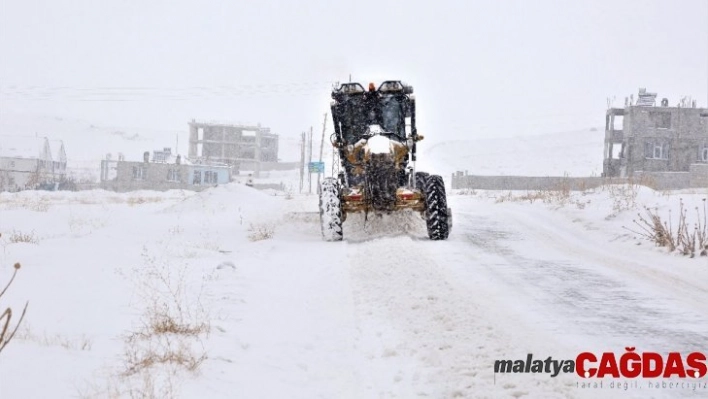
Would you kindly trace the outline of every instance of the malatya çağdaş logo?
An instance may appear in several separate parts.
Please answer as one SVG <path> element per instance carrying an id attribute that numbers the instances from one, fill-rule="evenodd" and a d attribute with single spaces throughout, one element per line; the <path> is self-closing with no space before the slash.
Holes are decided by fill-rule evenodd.
<path id="1" fill-rule="evenodd" d="M 533 355 L 528 353 L 526 359 L 512 360 L 495 360 L 494 365 L 494 373 L 544 373 L 554 377 L 562 373 L 574 373 L 583 378 L 702 378 L 708 373 L 707 358 L 703 352 L 693 352 L 686 354 L 678 352 L 671 352 L 665 355 L 655 352 L 635 352 L 635 347 L 626 347 L 624 353 L 618 355 L 613 352 L 605 352 L 599 355 L 589 352 L 581 352 L 575 359 L 565 360 L 555 360 L 550 356 L 544 359 L 534 359 Z"/>

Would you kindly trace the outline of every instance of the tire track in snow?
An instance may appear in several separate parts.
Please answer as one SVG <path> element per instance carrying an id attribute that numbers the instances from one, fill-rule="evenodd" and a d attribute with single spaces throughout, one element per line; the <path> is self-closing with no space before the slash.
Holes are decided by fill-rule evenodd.
<path id="1" fill-rule="evenodd" d="M 507 358 L 511 340 L 488 316 L 488 299 L 480 301 L 476 291 L 458 283 L 449 270 L 450 257 L 445 254 L 461 251 L 460 243 L 419 241 L 415 237 L 400 236 L 381 238 L 348 244 L 347 249 L 351 270 L 355 304 L 360 332 L 357 349 L 371 365 L 369 392 L 376 397 L 398 397 L 467 398 L 536 396 L 541 391 L 544 398 L 579 396 L 577 390 L 566 381 L 549 377 L 531 378 L 527 375 L 504 375 L 503 381 L 496 381 L 493 372 L 494 360 Z"/>

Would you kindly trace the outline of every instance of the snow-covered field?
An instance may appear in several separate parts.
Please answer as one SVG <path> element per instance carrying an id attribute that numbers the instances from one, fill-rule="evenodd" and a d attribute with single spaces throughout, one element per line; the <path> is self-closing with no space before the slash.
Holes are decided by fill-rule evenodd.
<path id="1" fill-rule="evenodd" d="M 27 315 L 13 341 L 0 354 L 0 398 L 145 397 L 226 398 L 446 398 L 700 397 L 708 395 L 708 388 L 700 384 L 681 388 L 649 388 L 650 379 L 622 388 L 635 380 L 605 378 L 603 387 L 582 388 L 583 379 L 574 374 L 494 374 L 495 360 L 535 358 L 573 359 L 581 352 L 622 354 L 627 346 L 640 352 L 705 352 L 708 345 L 708 257 L 685 257 L 657 247 L 630 230 L 642 232 L 634 222 L 647 205 L 676 228 L 680 200 L 687 210 L 690 230 L 702 217 L 708 190 L 658 192 L 634 186 L 607 186 L 583 193 L 462 191 L 448 193 L 455 220 L 449 241 L 429 242 L 422 219 L 411 214 L 366 219 L 352 215 L 344 224 L 345 242 L 331 243 L 321 241 L 316 195 L 299 194 L 297 172 L 274 172 L 260 180 L 292 187 L 291 194 L 254 190 L 236 182 L 199 193 L 185 191 L 114 193 L 105 191 L 0 193 L 0 290 L 10 278 L 18 261 L 21 265 L 15 280 L 0 300 L 0 308 L 13 307 L 13 327 L 25 302 L 29 301 Z M 421 145 L 422 169 L 443 174 L 465 169 L 473 174 L 590 175 L 600 170 L 601 132 L 582 131 L 520 139 L 473 140 Z M 82 146 L 79 133 L 67 152 Z M 126 151 L 137 148 L 121 135 Z M 612 381 L 622 383 L 620 389 L 608 386 Z"/>
<path id="2" fill-rule="evenodd" d="M 569 359 L 584 351 L 623 351 L 626 345 L 642 351 L 701 351 L 708 346 L 706 306 L 708 259 L 668 254 L 628 232 L 637 209 L 625 209 L 634 204 L 656 205 L 661 213 L 677 207 L 679 197 L 693 209 L 708 193 L 670 194 L 641 189 L 629 193 L 606 189 L 548 201 L 521 199 L 522 193 L 477 192 L 449 195 L 455 223 L 448 242 L 427 241 L 423 225 L 416 215 L 366 220 L 354 217 L 345 222 L 345 242 L 322 243 L 316 219 L 316 196 L 275 197 L 234 183 L 200 193 L 174 191 L 119 194 L 102 191 L 0 194 L 1 265 L 0 281 L 7 281 L 17 261 L 22 265 L 15 281 L 1 301 L 17 311 L 29 300 L 28 314 L 16 338 L 1 352 L 0 398 L 180 396 L 190 398 L 293 398 L 594 397 L 701 396 L 708 390 L 646 390 L 612 390 L 608 388 L 580 389 L 577 375 L 494 374 L 494 360 L 525 358 L 528 352 L 542 358 Z M 164 313 L 189 326 L 206 328 L 187 334 L 148 334 L 151 317 Z M 198 362 L 194 372 L 176 364 L 145 366 L 144 359 L 174 353 Z M 32 242 L 11 242 L 21 232 Z"/>

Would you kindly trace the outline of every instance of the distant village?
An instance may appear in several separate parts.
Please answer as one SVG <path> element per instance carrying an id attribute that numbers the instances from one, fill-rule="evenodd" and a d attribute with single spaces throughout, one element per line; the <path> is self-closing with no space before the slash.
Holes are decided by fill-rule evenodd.
<path id="1" fill-rule="evenodd" d="M 82 188 L 100 188 L 121 192 L 146 189 L 155 190 L 184 189 L 199 190 L 233 181 L 233 176 L 244 170 L 256 176 L 262 171 L 292 169 L 300 167 L 299 163 L 283 163 L 278 161 L 278 135 L 271 133 L 268 127 L 197 122 L 193 120 L 189 124 L 189 144 L 187 157 L 173 153 L 171 148 L 165 147 L 140 154 L 119 154 L 115 160 L 109 154 L 100 163 L 100 182 Z M 71 158 L 62 140 L 53 138 L 0 135 L 0 191 L 17 191 L 33 189 L 56 190 L 75 190 L 83 187 L 67 174 L 67 160 Z M 248 179 L 246 184 L 252 184 L 252 179 Z"/>
<path id="2" fill-rule="evenodd" d="M 165 147 L 137 154 L 119 154 L 116 160 L 108 156 L 100 162 L 100 181 L 87 187 L 81 187 L 67 174 L 67 160 L 71 158 L 60 138 L 7 136 L 0 135 L 0 191 L 18 191 L 32 189 L 59 190 L 75 190 L 81 188 L 100 188 L 121 192 L 144 189 L 157 190 L 180 189 L 199 190 L 232 181 L 242 171 L 250 171 L 254 177 L 262 171 L 304 168 L 302 162 L 281 163 L 278 159 L 279 135 L 271 133 L 268 127 L 197 122 L 193 120 L 189 124 L 188 154 L 184 156 L 173 153 L 171 148 Z M 696 108 L 696 102 L 685 98 L 672 105 L 666 97 L 657 102 L 658 95 L 640 88 L 637 96 L 627 96 L 622 107 L 608 106 L 605 117 L 604 140 L 602 176 L 563 178 L 571 188 L 599 185 L 607 179 L 619 179 L 649 182 L 656 189 L 676 189 L 708 186 L 708 108 Z M 452 174 L 451 189 L 532 190 L 558 186 L 560 177 L 494 176 L 469 175 L 466 171 Z"/>

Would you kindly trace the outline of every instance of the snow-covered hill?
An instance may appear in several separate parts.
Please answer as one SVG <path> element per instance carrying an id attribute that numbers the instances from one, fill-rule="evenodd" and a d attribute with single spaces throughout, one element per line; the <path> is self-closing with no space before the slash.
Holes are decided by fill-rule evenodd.
<path id="1" fill-rule="evenodd" d="M 602 171 L 604 132 L 596 129 L 581 130 L 530 136 L 507 138 L 472 140 L 458 140 L 444 142 L 425 147 L 420 157 L 422 162 L 432 162 L 441 174 L 448 175 L 456 171 L 466 171 L 474 175 L 511 175 L 534 176 L 599 176 Z"/>

